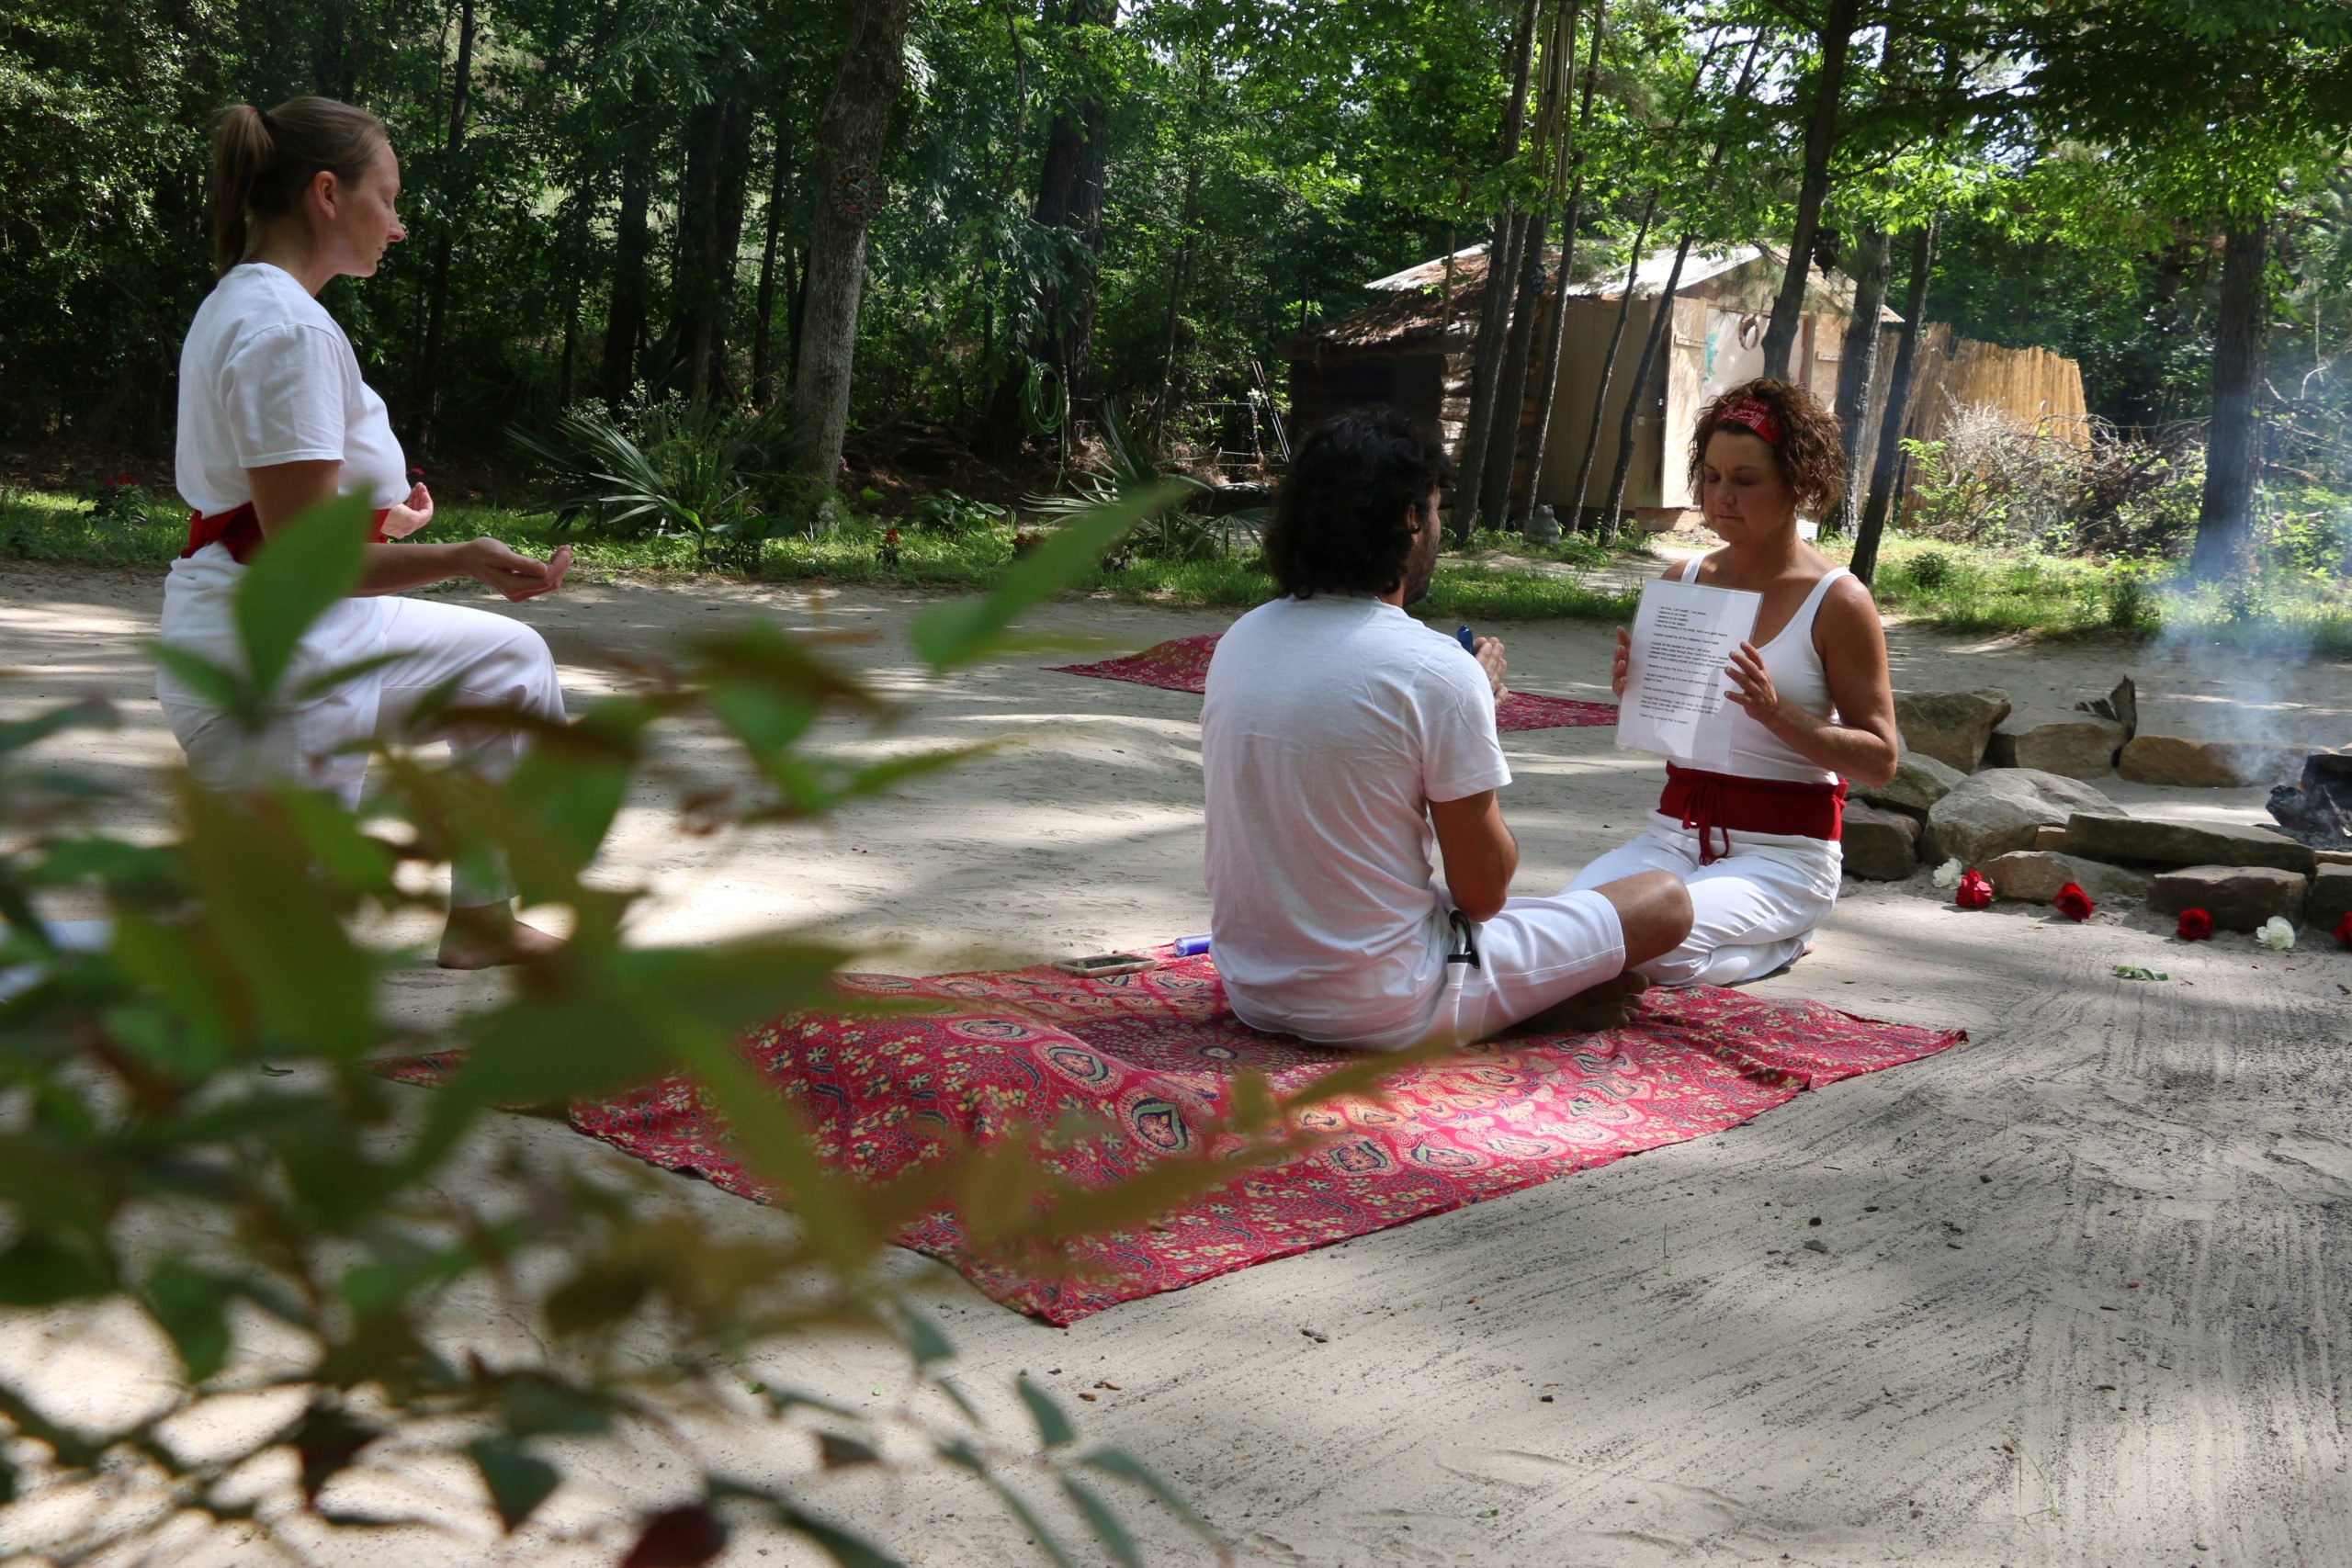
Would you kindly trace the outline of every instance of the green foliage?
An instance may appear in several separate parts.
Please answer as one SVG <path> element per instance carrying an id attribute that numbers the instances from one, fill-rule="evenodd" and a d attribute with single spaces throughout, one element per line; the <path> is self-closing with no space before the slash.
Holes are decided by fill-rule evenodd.
<path id="1" fill-rule="evenodd" d="M 1006 509 L 967 498 L 952 490 L 942 489 L 921 496 L 906 509 L 901 520 L 907 525 L 928 532 L 949 535 L 963 535 L 997 527 L 1009 521 Z"/>
<path id="2" fill-rule="evenodd" d="M 752 413 L 671 399 L 647 405 L 628 421 L 588 408 L 560 415 L 545 435 L 519 427 L 512 433 L 514 445 L 571 493 L 531 509 L 555 515 L 560 528 L 582 516 L 612 534 L 691 538 L 703 563 L 747 570 L 756 568 L 763 543 L 784 527 L 793 504 L 808 500 L 805 487 L 786 476 L 793 430 L 781 404 Z"/>
<path id="3" fill-rule="evenodd" d="M 1070 1417 L 1042 1389 L 1019 1387 L 1035 1438 L 1003 1433 L 951 1382 L 952 1347 L 873 1263 L 905 1219 L 946 1205 L 1014 1257 L 1126 1224 L 1295 1150 L 1278 1135 L 1287 1111 L 1373 1090 L 1393 1059 L 1348 1066 L 1293 1101 L 1200 1129 L 1203 1155 L 1150 1168 L 1128 1190 L 1076 1190 L 1030 1163 L 1031 1129 L 866 1188 L 827 1168 L 795 1110 L 773 1097 L 732 1049 L 743 1027 L 786 1010 L 844 1006 L 829 979 L 846 953 L 807 932 L 771 932 L 709 948 L 639 947 L 624 938 L 639 890 L 599 863 L 628 784 L 682 717 L 712 715 L 741 750 L 749 783 L 720 813 L 746 822 L 850 808 L 955 753 L 856 763 L 803 749 L 818 717 L 887 725 L 893 703 L 821 652 L 759 625 L 683 650 L 673 679 L 596 704 L 500 785 L 406 757 L 380 756 L 381 787 L 363 817 L 284 784 L 221 796 L 176 782 L 172 832 L 137 844 L 71 823 L 89 786 L 28 756 L 51 735 L 108 717 L 89 705 L 0 728 L 1 1077 L 12 1111 L 0 1126 L 0 1307 L 77 1317 L 109 1306 L 142 1314 L 178 1359 L 176 1397 L 96 1426 L 54 1418 L 24 1369 L 0 1371 L 15 1495 L 61 1497 L 103 1475 L 124 1506 L 50 1512 L 49 1558 L 132 1557 L 208 1517 L 254 1550 L 282 1530 L 314 1553 L 343 1532 L 410 1522 L 467 1531 L 462 1502 L 357 1517 L 348 1484 L 447 1452 L 471 1467 L 492 1527 L 513 1533 L 560 1486 L 573 1439 L 629 1429 L 658 1444 L 688 1416 L 766 1420 L 815 1439 L 820 1469 L 744 1483 L 703 1474 L 690 1498 L 641 1520 L 628 1562 L 704 1562 L 733 1529 L 754 1523 L 793 1533 L 842 1563 L 898 1561 L 815 1506 L 820 1474 L 920 1451 L 981 1482 L 1055 1559 L 1065 1526 L 1013 1483 L 1030 1476 L 1116 1562 L 1138 1556 L 1124 1507 L 1156 1498 L 1214 1540 L 1139 1459 L 1080 1443 Z M 690 1076 L 726 1121 L 746 1162 L 790 1194 L 796 1220 L 748 1240 L 707 1228 L 649 1178 L 497 1152 L 498 1109 L 608 1093 L 669 1072 Z M 378 980 L 401 959 L 360 935 L 426 905 L 399 871 L 493 850 L 506 857 L 529 902 L 570 916 L 569 945 L 447 1021 L 424 1024 L 388 1007 Z M 237 607 L 243 667 L 214 671 L 243 725 L 275 721 L 277 673 L 303 619 L 349 582 L 363 529 L 348 505 L 297 521 L 248 571 Z M 1020 648 L 1013 624 L 1165 494 L 1065 526 L 986 599 L 944 604 L 918 624 L 917 652 L 939 674 Z M 868 1415 L 802 1390 L 753 1386 L 731 1369 L 845 1324 L 894 1339 L 907 1359 L 900 1397 Z M 282 1421 L 182 1451 L 174 1425 L 268 1390 L 299 1396 Z M 63 894 L 106 908 L 110 939 L 61 948 L 35 909 Z M 428 1096 L 390 1087 L 375 1069 L 386 1054 L 449 1053 L 447 1080 Z M 489 1311 L 547 1357 L 483 1357 L 455 1326 Z M 698 1463 L 682 1440 L 665 1462 L 691 1482 Z M 259 1362 L 246 1325 L 279 1325 Z"/>

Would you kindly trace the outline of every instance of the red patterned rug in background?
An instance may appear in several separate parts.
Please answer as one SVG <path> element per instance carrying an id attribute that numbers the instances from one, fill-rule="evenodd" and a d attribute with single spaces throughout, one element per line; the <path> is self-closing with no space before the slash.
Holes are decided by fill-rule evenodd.
<path id="1" fill-rule="evenodd" d="M 1054 667 L 1059 672 L 1119 681 L 1198 694 L 1204 692 L 1207 668 L 1220 634 L 1204 634 L 1167 640 L 1136 654 L 1089 664 Z M 1552 728 L 1580 728 L 1616 724 L 1619 712 L 1614 704 L 1544 696 L 1511 691 L 1498 705 L 1498 730 L 1507 733 Z"/>
<path id="2" fill-rule="evenodd" d="M 1074 1258 L 1087 1277 L 1029 1272 L 978 1255 L 948 1212 L 910 1225 L 898 1239 L 959 1269 L 995 1300 L 1060 1325 L 1105 1308 L 1735 1126 L 1808 1089 L 1909 1062 L 1964 1041 L 1965 1033 L 1873 1021 L 1808 1001 L 1770 1001 L 1703 987 L 1645 997 L 1633 1025 L 1600 1034 L 1515 1036 L 1396 1074 L 1385 1102 L 1351 1100 L 1305 1113 L 1319 1143 L 1280 1165 L 1257 1168 L 1147 1224 L 1087 1245 Z M 1130 976 L 1080 980 L 1051 968 L 913 978 L 872 975 L 844 976 L 846 991 L 899 1001 L 937 1000 L 941 1012 L 887 1016 L 797 1015 L 753 1032 L 743 1054 L 808 1117 L 832 1166 L 879 1180 L 940 1151 L 951 1135 L 983 1144 L 1012 1128 L 1048 1126 L 1075 1112 L 1098 1117 L 1116 1130 L 1048 1156 L 1069 1179 L 1101 1186 L 1162 1158 L 1200 1153 L 1196 1128 L 1227 1109 L 1234 1075 L 1250 1069 L 1287 1094 L 1354 1056 L 1250 1031 L 1230 1013 L 1210 958 L 1201 955 Z M 698 1174 L 729 1191 L 764 1202 L 777 1194 L 741 1165 L 693 1084 L 674 1077 L 569 1113 L 575 1128 L 658 1167 Z M 387 1076 L 435 1084 L 456 1066 L 447 1056 L 385 1064 Z"/>

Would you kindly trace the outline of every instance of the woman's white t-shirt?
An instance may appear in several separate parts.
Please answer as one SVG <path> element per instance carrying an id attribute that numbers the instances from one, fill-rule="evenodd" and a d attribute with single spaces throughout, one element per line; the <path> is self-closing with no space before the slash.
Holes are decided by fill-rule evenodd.
<path id="1" fill-rule="evenodd" d="M 175 466 L 177 490 L 192 507 L 207 516 L 229 512 L 253 499 L 245 470 L 297 461 L 340 461 L 339 493 L 366 493 L 378 509 L 400 503 L 408 494 L 405 460 L 381 398 L 366 384 L 349 339 L 329 313 L 292 276 L 270 263 L 241 264 L 221 277 L 197 313 L 181 353 Z"/>
<path id="2" fill-rule="evenodd" d="M 404 458 L 380 397 L 366 385 L 348 338 L 328 312 L 288 273 L 268 263 L 246 263 L 221 277 L 197 313 L 181 354 L 175 484 L 187 503 L 206 516 L 229 512 L 253 500 L 246 469 L 298 461 L 341 461 L 339 493 L 368 495 L 379 509 L 403 502 L 409 491 Z M 235 595 L 246 569 L 214 543 L 174 562 L 165 587 L 160 630 L 164 644 L 231 671 L 243 667 L 242 638 L 234 615 Z M 290 665 L 289 689 L 316 673 L 365 660 L 382 650 L 386 600 L 355 596 L 328 606 L 305 632 Z M 158 696 L 167 708 L 208 709 L 210 700 L 167 668 L 158 670 Z"/>

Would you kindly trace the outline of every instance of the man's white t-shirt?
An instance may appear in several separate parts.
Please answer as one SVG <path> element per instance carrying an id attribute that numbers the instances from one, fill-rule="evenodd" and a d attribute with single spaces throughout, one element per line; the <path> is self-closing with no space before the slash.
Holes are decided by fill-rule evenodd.
<path id="1" fill-rule="evenodd" d="M 253 499 L 245 469 L 298 461 L 341 461 L 340 494 L 368 494 L 375 508 L 387 508 L 404 501 L 409 490 L 403 452 L 392 431 L 383 399 L 366 384 L 350 341 L 331 315 L 291 275 L 268 263 L 245 263 L 223 275 L 197 312 L 181 353 L 175 462 L 175 486 L 192 508 L 208 516 L 229 512 Z"/>
<path id="2" fill-rule="evenodd" d="M 1216 963 L 1235 1012 L 1250 1025 L 1329 1043 L 1408 1044 L 1429 1021 L 1444 978 L 1450 904 L 1431 882 L 1435 837 L 1425 807 L 1507 784 L 1510 776 L 1497 736 L 1494 698 L 1485 670 L 1452 637 L 1425 626 L 1394 605 L 1366 596 L 1283 598 L 1248 613 L 1219 640 L 1207 674 L 1202 723 L 1206 812 L 1205 869 Z"/>

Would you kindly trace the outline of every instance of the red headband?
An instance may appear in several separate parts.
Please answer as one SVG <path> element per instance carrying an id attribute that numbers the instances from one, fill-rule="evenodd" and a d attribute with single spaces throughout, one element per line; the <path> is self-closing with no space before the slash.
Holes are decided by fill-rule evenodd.
<path id="1" fill-rule="evenodd" d="M 1768 404 L 1752 396 L 1745 396 L 1715 415 L 1718 424 L 1735 424 L 1746 428 L 1776 448 L 1784 434 L 1784 426 L 1781 418 Z"/>

